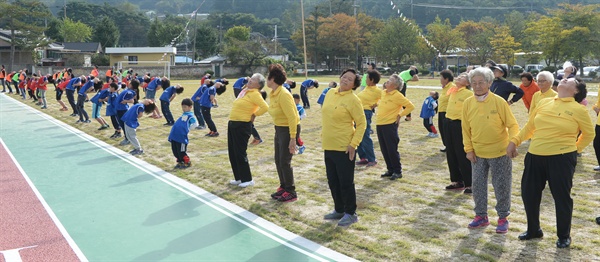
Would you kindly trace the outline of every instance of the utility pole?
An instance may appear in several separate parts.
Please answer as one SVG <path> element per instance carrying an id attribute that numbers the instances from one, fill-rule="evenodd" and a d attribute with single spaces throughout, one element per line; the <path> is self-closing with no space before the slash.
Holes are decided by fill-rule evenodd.
<path id="1" fill-rule="evenodd" d="M 277 55 L 277 40 L 278 36 L 277 31 L 277 25 L 274 25 L 274 34 L 275 50 L 275 55 Z"/>
<path id="2" fill-rule="evenodd" d="M 194 11 L 194 25 L 193 44 L 193 48 L 192 63 L 193 66 L 194 61 L 196 57 L 196 47 L 197 29 L 197 19 L 196 21 L 197 15 L 197 11 Z"/>
<path id="3" fill-rule="evenodd" d="M 303 0 L 300 0 L 301 4 L 301 12 L 302 18 L 301 16 L 302 22 L 302 27 L 304 52 L 304 70 L 305 78 L 308 78 L 307 58 L 306 45 L 305 23 L 304 8 L 303 4 Z"/>
<path id="4" fill-rule="evenodd" d="M 410 4 L 411 6 L 411 19 L 415 19 L 413 17 L 413 0 L 411 0 Z"/>
<path id="5" fill-rule="evenodd" d="M 360 70 L 359 52 L 358 36 L 356 39 L 356 70 Z M 357 26 L 358 25 L 357 8 L 358 8 L 357 1 L 358 0 L 354 0 L 354 5 L 353 3 L 354 11 L 354 15 L 356 22 Z"/>

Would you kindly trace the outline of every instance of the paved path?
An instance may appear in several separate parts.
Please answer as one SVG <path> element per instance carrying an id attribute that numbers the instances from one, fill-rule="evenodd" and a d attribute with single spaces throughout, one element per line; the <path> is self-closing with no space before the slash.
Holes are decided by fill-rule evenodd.
<path id="1" fill-rule="evenodd" d="M 69 240 L 72 259 L 76 253 L 80 260 L 101 261 L 145 261 L 149 260 L 184 261 L 339 261 L 352 259 L 287 231 L 185 181 L 86 134 L 53 118 L 2 94 L 0 98 L 0 138 L 14 157 L 14 162 L 4 152 L 0 160 L 4 169 L 11 162 L 22 168 L 21 179 L 29 182 L 30 188 L 25 190 L 22 181 L 16 181 L 14 166 L 10 177 L 1 176 L 3 186 L 0 190 L 0 213 L 7 213 L 7 203 L 18 200 L 5 198 L 14 187 L 25 191 L 30 190 L 27 202 L 31 202 L 32 191 L 39 201 L 37 209 L 19 209 L 19 213 L 27 212 L 29 216 L 55 217 L 53 230 L 62 233 L 62 238 L 54 234 L 54 239 Z M 1 233 L 3 239 L 15 239 L 15 241 L 0 241 L 0 250 L 7 261 L 19 261 L 6 257 L 6 250 L 39 245 L 38 230 L 28 226 L 23 230 L 9 234 Z M 7 185 L 5 179 L 15 180 L 19 186 Z M 56 261 L 65 261 L 58 258 L 47 258 Z M 24 203 L 8 203 L 15 206 Z M 26 252 L 34 252 L 38 247 Z M 40 202 L 45 208 L 39 208 Z"/>

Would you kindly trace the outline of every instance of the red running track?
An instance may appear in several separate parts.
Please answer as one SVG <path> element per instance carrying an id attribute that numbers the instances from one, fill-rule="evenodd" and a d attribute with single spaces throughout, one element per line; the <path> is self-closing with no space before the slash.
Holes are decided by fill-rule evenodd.
<path id="1" fill-rule="evenodd" d="M 24 261 L 79 261 L 79 259 L 36 195 L 2 143 L 0 147 L 0 252 L 0 262 L 19 261 L 19 257 Z"/>

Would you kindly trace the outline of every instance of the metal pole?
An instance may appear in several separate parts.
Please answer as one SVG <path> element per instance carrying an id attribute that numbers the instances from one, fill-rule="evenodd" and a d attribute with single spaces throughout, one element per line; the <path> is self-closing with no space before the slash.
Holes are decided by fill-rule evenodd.
<path id="1" fill-rule="evenodd" d="M 306 43 L 305 24 L 303 0 L 300 0 L 301 4 L 302 25 L 303 39 L 304 58 L 304 70 L 305 78 L 308 78 L 307 58 Z"/>
<path id="2" fill-rule="evenodd" d="M 275 55 L 277 55 L 277 40 L 278 36 L 277 31 L 277 26 L 276 24 L 274 30 L 274 34 L 275 50 Z"/>
<path id="3" fill-rule="evenodd" d="M 197 28 L 197 19 L 196 21 L 197 16 L 197 12 L 195 12 L 194 15 L 194 28 L 193 48 L 192 63 L 193 66 L 194 61 L 196 57 L 196 46 Z"/>
<path id="4" fill-rule="evenodd" d="M 356 70 L 360 70 L 359 53 L 359 49 L 358 36 L 356 39 Z M 354 15 L 356 22 L 357 26 L 358 25 L 357 8 L 358 7 L 357 2 L 358 1 L 354 0 L 354 6 L 353 4 L 354 10 Z"/>

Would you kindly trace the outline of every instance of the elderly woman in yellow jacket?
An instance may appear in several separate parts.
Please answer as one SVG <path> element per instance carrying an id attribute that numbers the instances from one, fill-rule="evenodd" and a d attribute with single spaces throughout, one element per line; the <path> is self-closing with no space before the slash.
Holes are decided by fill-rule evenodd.
<path id="1" fill-rule="evenodd" d="M 558 248 L 565 248 L 570 246 L 571 242 L 570 234 L 573 205 L 573 201 L 570 195 L 577 161 L 577 154 L 590 144 L 594 138 L 594 127 L 586 108 L 579 104 L 587 95 L 586 84 L 579 79 L 569 78 L 561 80 L 557 88 L 558 96 L 540 100 L 539 105 L 531 113 L 527 123 L 517 136 L 513 137 L 507 148 L 507 154 L 511 157 L 517 157 L 516 147 L 526 140 L 531 139 L 528 151 L 525 157 L 524 168 L 521 185 L 521 193 L 527 217 L 527 231 L 518 236 L 520 240 L 526 240 L 543 237 L 539 219 L 542 194 L 547 180 L 555 203 L 558 240 L 556 244 Z"/>
<path id="2" fill-rule="evenodd" d="M 329 187 L 334 201 L 334 211 L 324 216 L 324 219 L 339 219 L 338 226 L 348 226 L 358 221 L 356 199 L 356 194 L 354 182 L 354 173 L 356 149 L 363 137 L 366 127 L 366 120 L 361 101 L 353 92 L 360 84 L 360 77 L 354 69 L 347 69 L 340 75 L 340 86 L 329 91 L 326 95 L 322 109 L 322 145 Z"/>
<path id="3" fill-rule="evenodd" d="M 247 156 L 247 151 L 248 141 L 252 132 L 252 125 L 255 117 L 266 113 L 268 109 L 268 105 L 261 96 L 260 91 L 265 86 L 265 79 L 262 74 L 256 73 L 250 78 L 246 89 L 242 90 L 232 105 L 232 108 L 229 117 L 227 136 L 229 158 L 234 176 L 234 180 L 229 181 L 231 185 L 236 185 L 243 188 L 254 185 L 250 168 Z"/>
<path id="4" fill-rule="evenodd" d="M 509 142 L 509 138 L 517 134 L 519 130 L 517 122 L 506 100 L 490 91 L 490 87 L 494 80 L 494 74 L 489 68 L 481 67 L 469 72 L 470 82 L 475 95 L 466 99 L 463 106 L 462 125 L 463 144 L 467 159 L 471 162 L 472 170 L 472 188 L 475 205 L 475 218 L 467 227 L 472 228 L 477 228 L 489 225 L 487 213 L 488 187 L 488 172 L 492 174 L 492 183 L 497 201 L 496 208 L 498 215 L 497 233 L 507 233 L 509 228 L 507 217 L 510 213 L 511 201 L 512 169 L 512 161 L 507 155 L 506 148 Z"/>
<path id="5" fill-rule="evenodd" d="M 293 171 L 291 164 L 292 157 L 295 151 L 297 131 L 299 127 L 299 115 L 292 95 L 282 86 L 286 79 L 286 73 L 282 65 L 278 64 L 270 65 L 267 81 L 267 86 L 271 88 L 269 107 L 269 114 L 272 116 L 275 127 L 274 148 L 275 162 L 280 184 L 276 192 L 271 195 L 272 198 L 281 202 L 292 202 L 297 200 Z"/>

